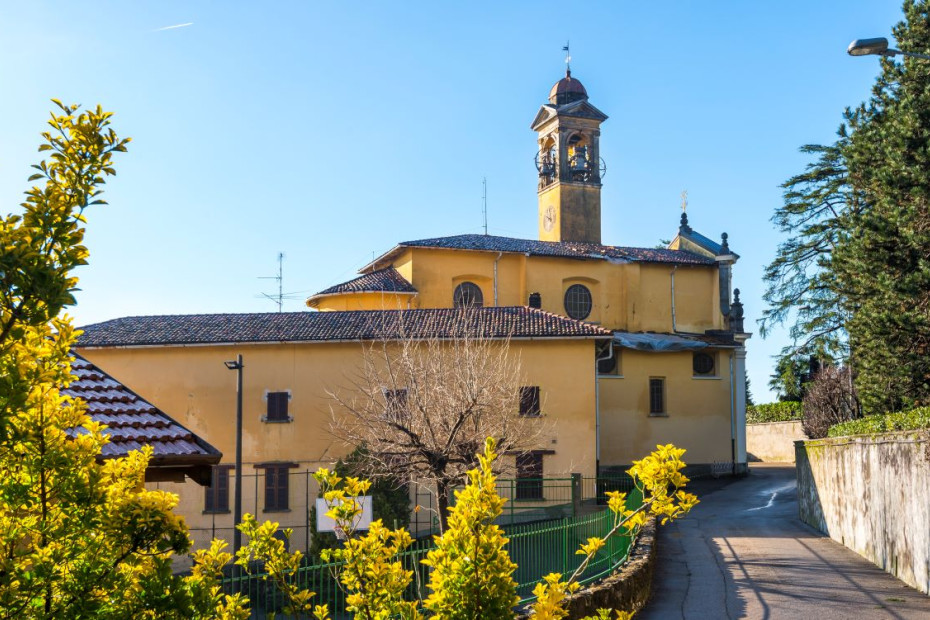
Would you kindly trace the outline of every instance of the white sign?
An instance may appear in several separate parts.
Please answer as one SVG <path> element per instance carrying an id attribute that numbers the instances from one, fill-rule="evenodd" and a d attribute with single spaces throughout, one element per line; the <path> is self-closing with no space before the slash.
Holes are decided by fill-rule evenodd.
<path id="1" fill-rule="evenodd" d="M 372 496 L 362 496 L 360 497 L 349 498 L 355 500 L 361 505 L 362 509 L 361 513 L 357 516 L 353 525 L 353 530 L 368 530 L 373 519 Z M 324 498 L 316 498 L 316 505 L 317 517 L 316 524 L 318 532 L 334 532 L 341 538 L 341 532 L 337 531 L 336 524 L 334 520 L 325 514 L 329 509 Z"/>

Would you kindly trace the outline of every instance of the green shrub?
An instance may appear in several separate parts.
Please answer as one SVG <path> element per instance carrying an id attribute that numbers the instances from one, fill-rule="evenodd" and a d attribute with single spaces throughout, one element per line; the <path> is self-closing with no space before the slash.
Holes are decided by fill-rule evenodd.
<path id="1" fill-rule="evenodd" d="M 912 430 L 930 428 L 930 407 L 922 407 L 911 410 L 880 415 L 872 415 L 838 424 L 831 427 L 828 432 L 828 437 L 888 432 L 893 431 Z"/>
<path id="2" fill-rule="evenodd" d="M 751 405 L 747 407 L 747 423 L 760 423 L 790 421 L 802 419 L 802 407 L 800 402 L 794 401 L 785 401 L 756 405 Z"/>

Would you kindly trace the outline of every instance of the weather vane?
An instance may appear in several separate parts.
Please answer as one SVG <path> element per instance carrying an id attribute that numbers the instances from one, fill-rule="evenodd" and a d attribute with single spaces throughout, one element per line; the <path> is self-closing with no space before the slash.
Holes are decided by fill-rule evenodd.
<path id="1" fill-rule="evenodd" d="M 681 193 L 681 208 L 683 212 L 686 212 L 687 207 L 688 203 L 688 191 L 684 189 Z"/>
<path id="2" fill-rule="evenodd" d="M 571 59 L 570 52 L 570 43 L 571 42 L 567 41 L 565 46 L 562 48 L 566 55 L 565 59 L 566 67 L 567 74 L 570 74 L 570 63 Z"/>

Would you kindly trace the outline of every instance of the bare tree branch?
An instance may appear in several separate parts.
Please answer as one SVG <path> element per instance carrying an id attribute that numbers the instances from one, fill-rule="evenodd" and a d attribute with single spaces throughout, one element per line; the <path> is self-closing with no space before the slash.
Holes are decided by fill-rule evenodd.
<path id="1" fill-rule="evenodd" d="M 373 478 L 388 478 L 428 485 L 436 490 L 441 522 L 445 523 L 449 490 L 463 481 L 467 470 L 477 466 L 476 454 L 487 437 L 494 437 L 501 453 L 515 455 L 536 448 L 545 423 L 539 418 L 520 415 L 520 387 L 525 384 L 518 354 L 510 347 L 510 337 L 488 337 L 475 317 L 480 310 L 471 308 L 456 308 L 450 337 L 429 336 L 409 322 L 416 318 L 416 312 L 384 312 L 377 330 L 381 339 L 363 344 L 363 355 L 357 371 L 344 385 L 328 391 L 333 401 L 331 434 L 350 445 L 364 446 L 368 457 L 363 473 Z M 505 472 L 513 460 L 499 459 Z"/>

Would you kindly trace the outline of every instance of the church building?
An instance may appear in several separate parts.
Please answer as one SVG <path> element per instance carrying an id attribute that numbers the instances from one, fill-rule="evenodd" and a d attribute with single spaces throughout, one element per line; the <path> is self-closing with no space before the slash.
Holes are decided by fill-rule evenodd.
<path id="1" fill-rule="evenodd" d="M 666 250 L 601 244 L 601 192 L 603 168 L 599 154 L 600 126 L 608 116 L 591 104 L 584 86 L 569 71 L 553 87 L 530 126 L 538 135 L 538 240 L 471 234 L 403 242 L 362 268 L 359 277 L 316 294 L 306 302 L 313 310 L 330 311 L 523 305 L 594 324 L 613 332 L 613 340 L 597 351 L 597 460 L 601 473 L 624 467 L 659 443 L 673 443 L 688 448 L 688 463 L 707 465 L 735 462 L 735 471 L 745 470 L 745 340 L 739 290 L 732 291 L 732 267 L 739 257 L 729 249 L 726 232 L 717 243 L 692 230 L 683 211 L 678 232 Z"/>
<path id="2" fill-rule="evenodd" d="M 535 455 L 532 473 L 549 477 L 613 475 L 660 444 L 673 443 L 688 450 L 685 458 L 692 472 L 740 473 L 746 471 L 745 418 L 745 334 L 739 290 L 732 290 L 732 269 L 737 260 L 724 233 L 718 243 L 692 230 L 684 211 L 674 240 L 664 249 L 609 245 L 602 243 L 600 129 L 607 116 L 590 102 L 585 87 L 569 72 L 555 84 L 531 124 L 538 144 L 538 239 L 471 234 L 403 241 L 360 269 L 358 277 L 315 294 L 306 300 L 311 312 L 124 317 L 85 327 L 77 347 L 81 353 L 223 452 L 212 490 L 170 482 L 167 487 L 181 495 L 180 510 L 192 527 L 197 544 L 231 533 L 229 471 L 235 452 L 236 383 L 223 363 L 241 353 L 245 361 L 243 463 L 250 480 L 244 488 L 246 510 L 294 528 L 298 546 L 316 488 L 310 476 L 295 482 L 295 474 L 330 464 L 350 451 L 327 434 L 332 405 L 327 396 L 361 360 L 361 344 L 379 338 L 370 327 L 383 313 L 404 313 L 424 335 L 437 330 L 465 306 L 480 315 L 481 337 L 508 339 L 541 411 L 551 426 Z"/>

